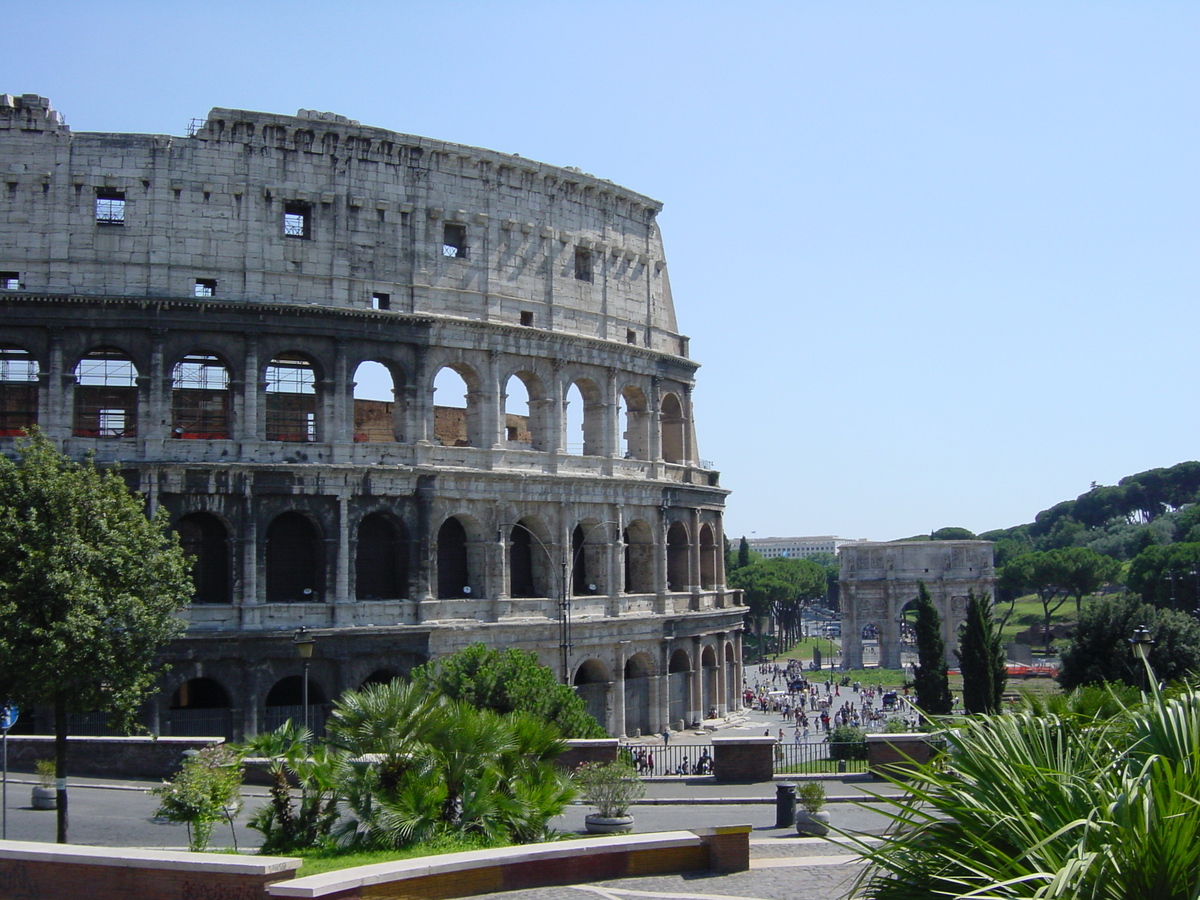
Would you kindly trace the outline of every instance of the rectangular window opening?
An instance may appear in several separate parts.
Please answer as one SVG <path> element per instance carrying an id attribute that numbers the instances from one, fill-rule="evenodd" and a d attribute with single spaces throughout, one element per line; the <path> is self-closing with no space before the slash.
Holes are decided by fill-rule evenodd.
<path id="1" fill-rule="evenodd" d="M 635 330 L 631 329 L 627 329 L 627 344 L 636 345 L 637 343 L 637 335 Z"/>
<path id="2" fill-rule="evenodd" d="M 302 239 L 311 239 L 311 230 L 312 210 L 310 204 L 299 202 L 289 202 L 284 204 L 284 236 Z"/>
<path id="3" fill-rule="evenodd" d="M 589 282 L 593 281 L 592 254 L 590 250 L 582 247 L 575 247 L 574 265 L 575 277 L 578 280 Z"/>
<path id="4" fill-rule="evenodd" d="M 95 220 L 98 225 L 109 226 L 123 226 L 125 222 L 125 192 L 111 191 L 97 191 L 95 203 Z"/>
<path id="5" fill-rule="evenodd" d="M 534 323 L 533 313 L 530 311 L 522 311 L 520 314 L 520 324 L 523 326 L 532 327 Z"/>
<path id="6" fill-rule="evenodd" d="M 466 229 L 465 225 L 452 223 L 445 223 L 443 230 L 443 236 L 442 255 L 446 257 L 463 259 L 467 258 Z"/>
<path id="7" fill-rule="evenodd" d="M 196 279 L 194 283 L 194 296 L 199 297 L 211 297 L 215 296 L 217 284 L 216 279 Z"/>
<path id="8" fill-rule="evenodd" d="M 371 296 L 371 304 L 373 309 L 382 310 L 386 310 L 390 309 L 390 293 L 375 292 Z"/>
<path id="9" fill-rule="evenodd" d="M 0 289 L 7 290 L 20 290 L 21 288 L 19 272 L 4 271 L 0 273 Z"/>

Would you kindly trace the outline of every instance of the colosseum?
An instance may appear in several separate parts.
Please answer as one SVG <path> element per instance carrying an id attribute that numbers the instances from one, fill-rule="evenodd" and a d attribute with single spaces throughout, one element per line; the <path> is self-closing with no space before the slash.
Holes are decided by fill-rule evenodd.
<path id="1" fill-rule="evenodd" d="M 718 473 L 698 457 L 691 400 L 697 366 L 676 321 L 654 201 L 603 179 L 511 155 L 368 127 L 338 115 L 301 110 L 294 117 L 216 107 L 181 136 L 71 132 L 45 97 L 1 95 L 0 170 L 6 182 L 0 226 L 0 449 L 35 423 L 69 455 L 119 467 L 152 509 L 165 508 L 195 566 L 186 636 L 164 651 L 170 668 L 145 720 L 154 733 L 250 735 L 311 710 L 316 724 L 329 701 L 345 690 L 406 674 L 414 666 L 477 642 L 531 650 L 583 696 L 591 712 L 612 734 L 646 733 L 721 714 L 740 705 L 742 604 L 724 584 L 723 503 Z M 81 716 L 77 732 L 103 726 Z"/>

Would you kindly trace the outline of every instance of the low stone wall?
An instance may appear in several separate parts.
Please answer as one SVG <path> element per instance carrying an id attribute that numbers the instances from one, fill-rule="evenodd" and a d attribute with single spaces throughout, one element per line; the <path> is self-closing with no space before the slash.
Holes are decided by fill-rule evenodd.
<path id="1" fill-rule="evenodd" d="M 558 765 L 572 770 L 584 763 L 611 763 L 616 761 L 619 747 L 619 740 L 614 737 L 604 739 L 573 739 L 566 741 L 568 747 L 555 761 Z"/>
<path id="2" fill-rule="evenodd" d="M 777 740 L 771 736 L 751 737 L 730 737 L 714 736 L 712 740 L 713 752 L 713 779 L 718 782 L 769 782 L 773 780 L 773 751 Z"/>
<path id="3" fill-rule="evenodd" d="M 940 735 L 924 733 L 867 734 L 867 765 L 870 772 L 877 775 L 902 775 L 920 765 L 925 765 L 941 752 L 945 739 Z"/>
<path id="4" fill-rule="evenodd" d="M 268 884 L 290 878 L 302 861 L 296 858 L 244 857 L 218 854 L 107 848 L 0 840 L 0 898 L 86 898 L 90 900 L 179 900 L 183 898 L 229 898 L 233 900 L 259 900 L 266 897 Z"/>
<path id="5" fill-rule="evenodd" d="M 361 900 L 402 897 L 406 900 L 438 900 L 488 893 L 647 875 L 702 871 L 742 871 L 749 868 L 749 824 L 697 830 L 602 837 L 441 855 L 346 869 L 273 884 L 266 889 L 271 898 L 335 898 L 339 900 Z"/>
<path id="6" fill-rule="evenodd" d="M 160 779 L 169 777 L 181 767 L 185 751 L 224 742 L 221 737 L 101 737 L 73 736 L 68 738 L 69 774 L 73 776 L 114 778 L 147 778 Z M 54 758 L 54 737 L 47 735 L 10 735 L 8 739 L 9 768 L 15 771 L 32 773 L 37 760 Z"/>

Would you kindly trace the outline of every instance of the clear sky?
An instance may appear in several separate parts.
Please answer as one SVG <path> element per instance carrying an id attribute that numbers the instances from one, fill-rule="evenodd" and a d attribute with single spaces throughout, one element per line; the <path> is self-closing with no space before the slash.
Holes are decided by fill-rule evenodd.
<path id="1" fill-rule="evenodd" d="M 1040 509 L 1127 474 L 1199 457 L 1197 416 L 1200 4 L 1192 2 L 919 2 L 466 2 L 267 2 L 43 2 L 8 6 L 0 92 L 48 95 L 75 131 L 183 133 L 216 105 L 288 114 L 304 107 L 332 111 L 375 126 L 498 150 L 583 170 L 659 199 L 678 319 L 701 366 L 695 397 L 701 455 L 723 471 L 729 536 L 829 534 L 887 540 L 955 524 L 977 531 L 1029 522 Z"/>

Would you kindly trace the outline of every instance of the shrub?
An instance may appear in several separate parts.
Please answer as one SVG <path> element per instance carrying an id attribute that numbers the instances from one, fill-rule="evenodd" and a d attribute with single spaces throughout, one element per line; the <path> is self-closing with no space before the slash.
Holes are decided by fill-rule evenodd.
<path id="1" fill-rule="evenodd" d="M 797 801 L 806 812 L 814 814 L 821 810 L 825 803 L 826 795 L 824 784 L 819 781 L 807 781 L 800 784 L 797 788 Z"/>
<path id="2" fill-rule="evenodd" d="M 617 818 L 627 815 L 629 806 L 645 794 L 644 784 L 639 780 L 633 767 L 617 762 L 606 764 L 585 763 L 577 768 L 572 777 L 586 803 L 597 808 L 598 814 L 606 818 Z"/>
<path id="3" fill-rule="evenodd" d="M 836 760 L 865 760 L 867 755 L 866 732 L 862 728 L 846 725 L 842 725 L 831 730 L 825 740 L 830 746 L 829 758 Z"/>
<path id="4" fill-rule="evenodd" d="M 186 758 L 180 771 L 168 781 L 150 792 L 161 799 L 156 815 L 176 823 L 184 823 L 188 828 L 189 849 L 194 852 L 204 851 L 207 847 L 215 824 L 222 819 L 228 820 L 236 849 L 236 834 L 233 827 L 232 815 L 240 806 L 240 789 L 242 781 L 241 762 L 236 754 L 224 746 L 214 745 L 205 748 L 194 755 Z"/>

